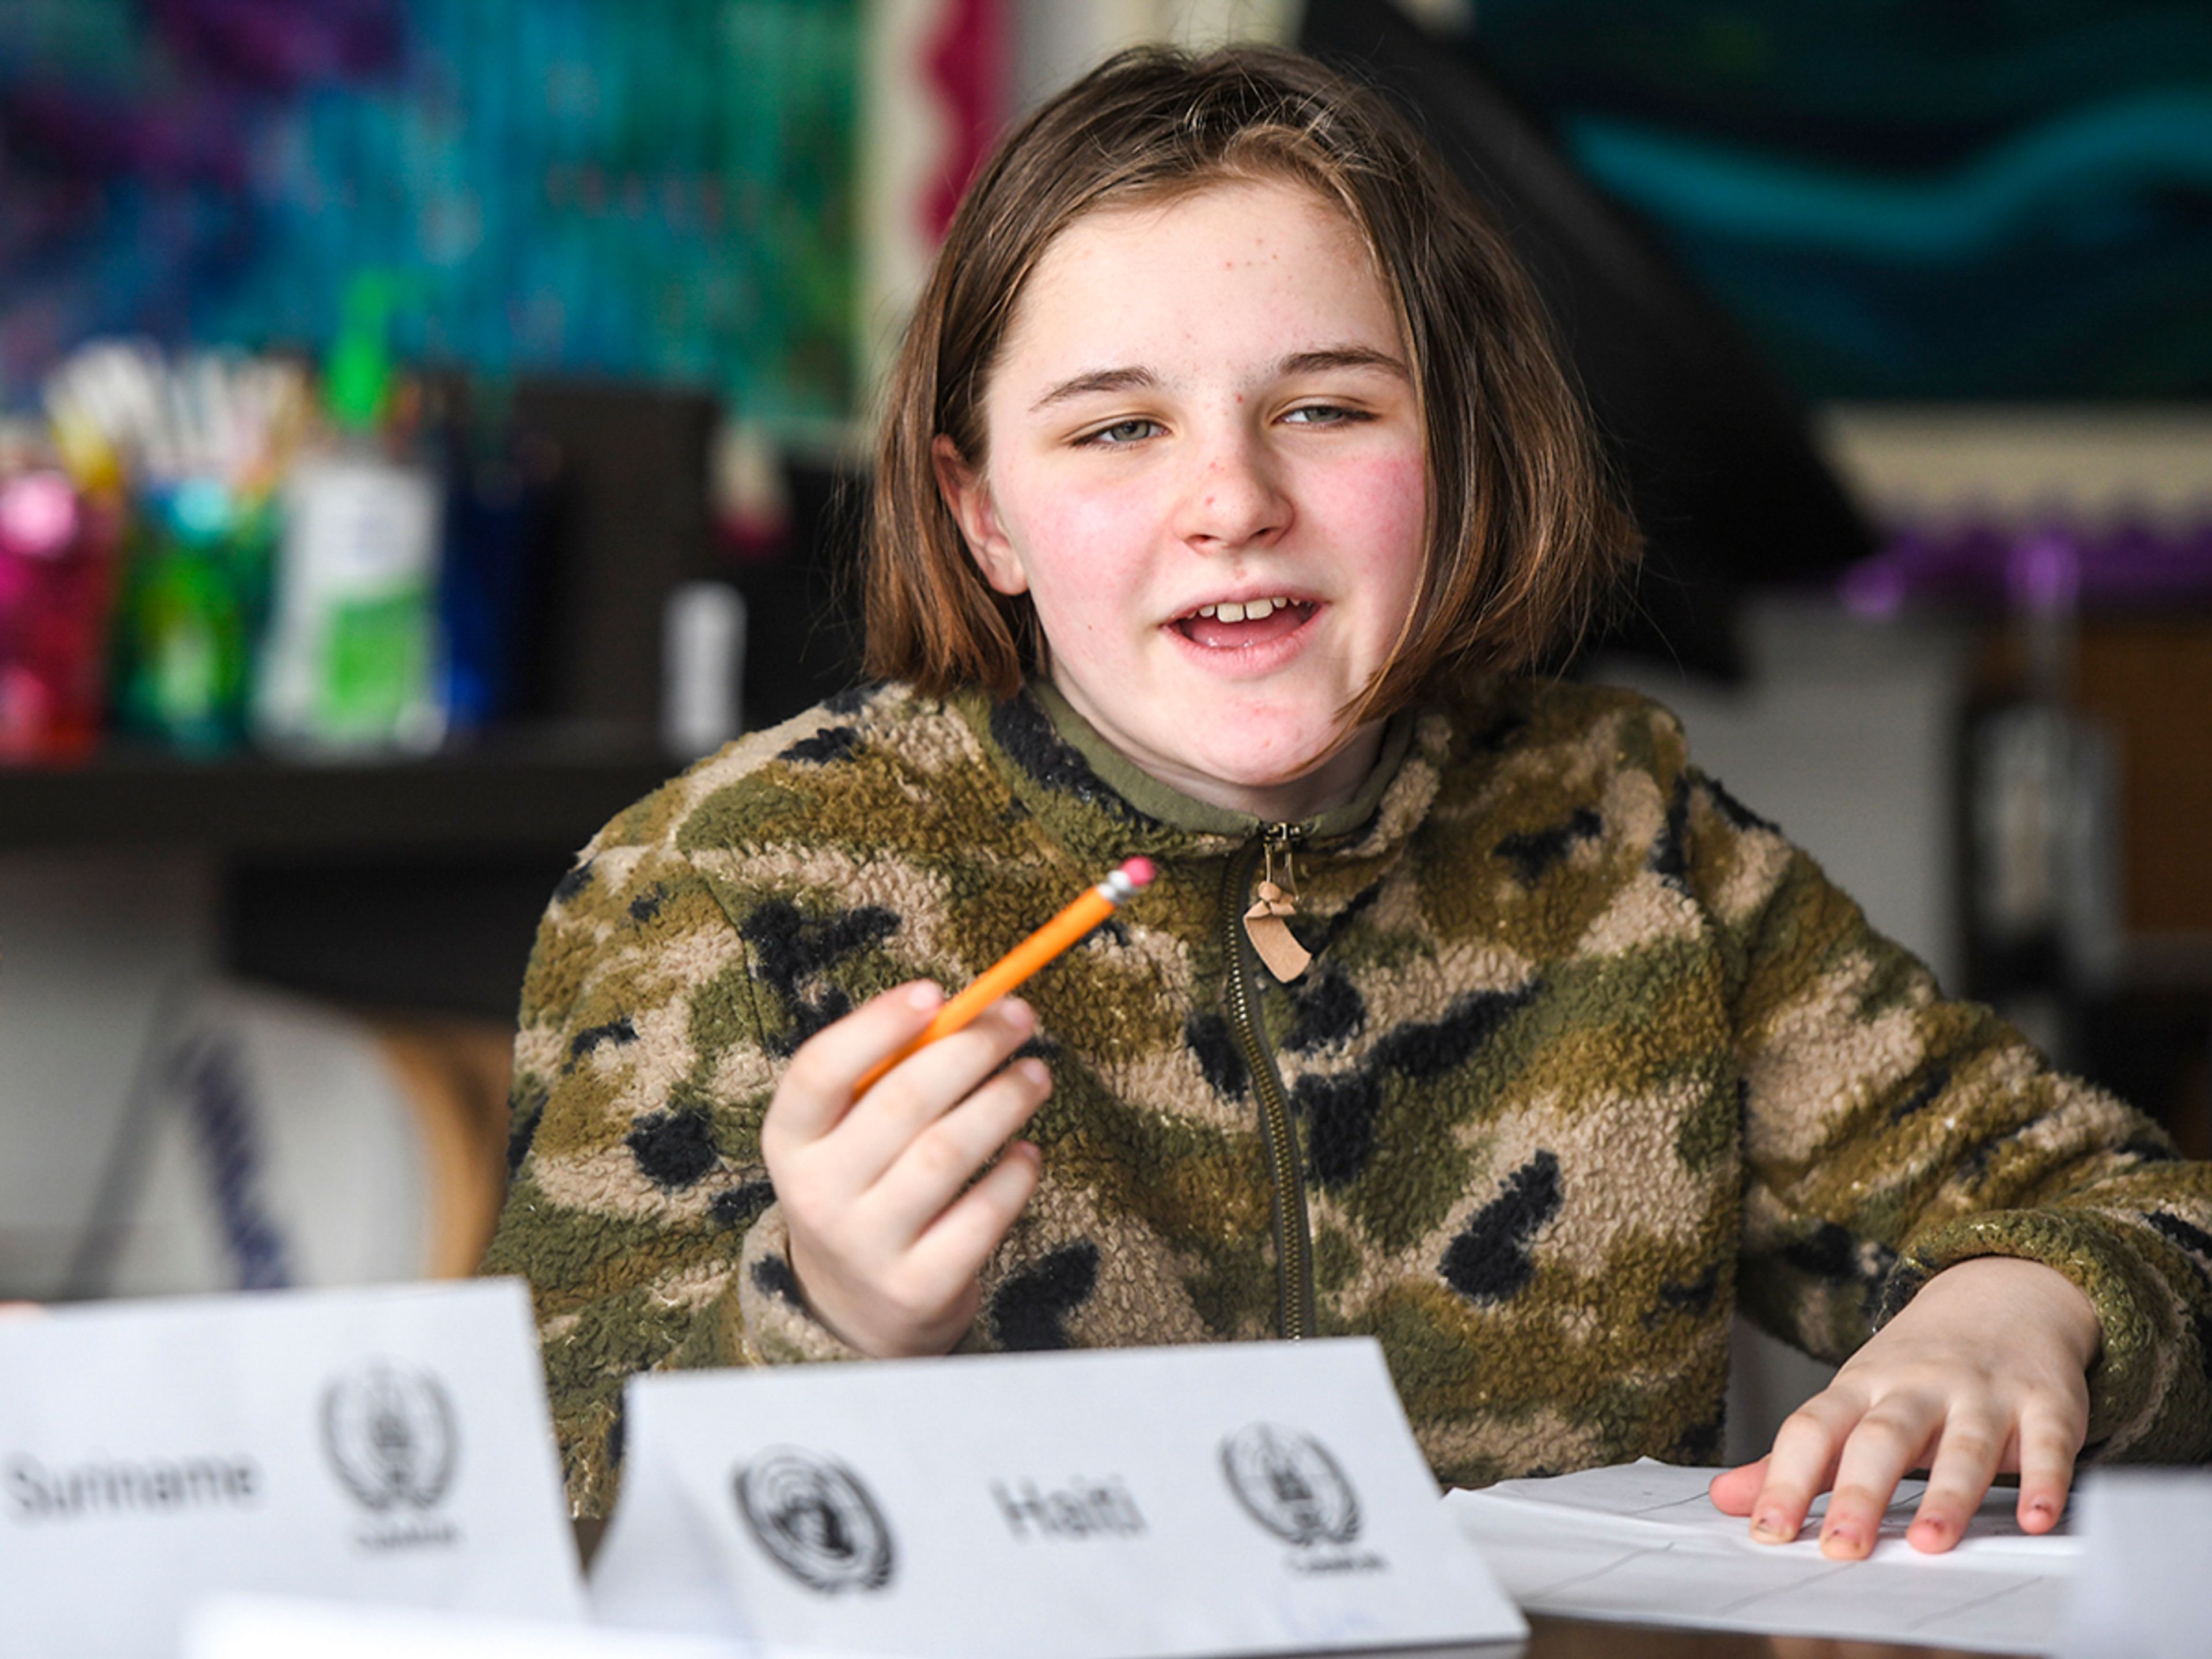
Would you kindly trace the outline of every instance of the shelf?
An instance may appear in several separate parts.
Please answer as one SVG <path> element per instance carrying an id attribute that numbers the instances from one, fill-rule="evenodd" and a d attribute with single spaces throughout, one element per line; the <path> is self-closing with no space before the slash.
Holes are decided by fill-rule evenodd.
<path id="1" fill-rule="evenodd" d="M 604 823 L 679 769 L 634 729 L 597 726 L 546 728 L 500 733 L 429 757 L 327 763 L 289 761 L 254 755 L 200 759 L 118 744 L 81 766 L 0 770 L 0 849 L 198 848 L 220 853 L 264 855 L 462 854 L 580 847 Z"/>
<path id="2" fill-rule="evenodd" d="M 1866 511 L 1887 522 L 1956 516 L 2033 522 L 2062 502 L 2070 515 L 2091 522 L 2133 517 L 2189 525 L 2201 519 L 2212 489 L 2212 409 L 2184 403 L 2134 403 L 2104 405 L 1983 403 L 1952 405 L 1910 403 L 1831 404 L 1820 413 L 1817 429 L 1826 453 Z"/>

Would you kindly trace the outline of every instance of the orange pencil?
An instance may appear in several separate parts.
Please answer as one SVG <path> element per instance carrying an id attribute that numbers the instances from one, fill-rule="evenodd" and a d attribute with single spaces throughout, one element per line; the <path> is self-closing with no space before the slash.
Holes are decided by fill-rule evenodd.
<path id="1" fill-rule="evenodd" d="M 923 1032 L 866 1073 L 856 1085 L 854 1097 L 863 1095 L 894 1066 L 927 1044 L 963 1028 L 988 1007 L 1082 939 L 1110 915 L 1116 907 L 1153 880 L 1155 869 L 1148 858 L 1129 858 L 1102 882 L 1085 892 L 938 1010 Z"/>

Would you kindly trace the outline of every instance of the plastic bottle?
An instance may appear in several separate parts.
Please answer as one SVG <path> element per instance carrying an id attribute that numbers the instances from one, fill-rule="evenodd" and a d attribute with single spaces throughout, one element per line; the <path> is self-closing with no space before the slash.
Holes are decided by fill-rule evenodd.
<path id="1" fill-rule="evenodd" d="M 439 692 L 437 592 L 441 490 L 428 463 L 380 440 L 392 379 L 386 333 L 392 293 L 386 281 L 364 274 L 348 290 L 343 326 L 328 366 L 325 393 L 331 439 L 296 463 L 284 490 L 286 527 L 255 707 L 256 734 L 270 747 L 331 754 L 430 750 L 441 743 L 447 724 Z"/>
<path id="2" fill-rule="evenodd" d="M 664 750 L 672 759 L 688 762 L 713 752 L 743 732 L 742 691 L 746 624 L 745 602 L 734 586 L 721 581 L 696 580 L 678 584 L 670 591 L 663 609 L 663 680 L 661 734 Z"/>
<path id="3" fill-rule="evenodd" d="M 557 447 L 514 429 L 509 388 L 480 382 L 462 393 L 448 391 L 440 412 L 446 492 L 439 605 L 445 668 L 441 689 L 453 735 L 476 732 L 515 714 L 524 697 L 544 596 L 542 563 L 550 488 L 561 465 Z"/>
<path id="4" fill-rule="evenodd" d="M 2080 710 L 2074 696 L 2083 542 L 2078 527 L 2057 520 L 2023 531 L 2012 544 L 2004 574 L 2018 659 L 2008 683 L 1969 706 L 1964 756 L 1969 868 L 1968 945 L 1976 998 L 1989 1001 L 2061 1066 L 2081 1065 L 2082 1021 L 2089 1000 L 2110 988 L 2122 954 L 2118 753 L 2112 735 Z"/>

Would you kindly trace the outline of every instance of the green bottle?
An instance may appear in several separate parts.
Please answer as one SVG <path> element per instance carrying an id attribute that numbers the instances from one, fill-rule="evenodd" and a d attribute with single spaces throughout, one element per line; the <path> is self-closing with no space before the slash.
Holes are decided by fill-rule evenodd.
<path id="1" fill-rule="evenodd" d="M 433 470 L 417 457 L 395 452 L 380 435 L 392 379 L 386 337 L 393 292 L 387 280 L 364 273 L 348 289 L 343 327 L 327 367 L 325 395 L 330 438 L 296 462 L 283 491 L 286 526 L 255 702 L 255 733 L 271 748 L 325 754 L 433 750 L 443 740 L 447 721 L 438 693 L 437 592 L 441 495 Z"/>

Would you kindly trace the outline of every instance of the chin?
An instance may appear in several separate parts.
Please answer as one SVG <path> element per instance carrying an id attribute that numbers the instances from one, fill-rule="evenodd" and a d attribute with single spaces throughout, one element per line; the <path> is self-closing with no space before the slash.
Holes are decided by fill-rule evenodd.
<path id="1" fill-rule="evenodd" d="M 1263 788 L 1289 786 L 1304 780 L 1327 763 L 1340 746 L 1335 735 L 1320 738 L 1307 738 L 1295 744 L 1286 743 L 1256 756 L 1251 743 L 1222 742 L 1189 757 L 1191 769 L 1242 788 Z"/>

